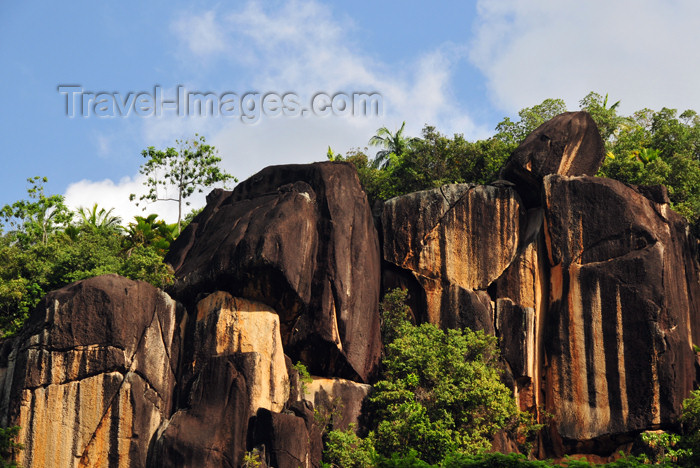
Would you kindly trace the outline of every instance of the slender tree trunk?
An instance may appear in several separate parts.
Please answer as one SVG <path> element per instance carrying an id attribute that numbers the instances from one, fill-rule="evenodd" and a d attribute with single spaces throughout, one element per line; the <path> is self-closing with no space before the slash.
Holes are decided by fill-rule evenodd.
<path id="1" fill-rule="evenodd" d="M 181 232 L 181 215 L 182 207 L 181 209 L 182 203 L 182 190 L 180 189 L 178 201 L 178 236 Z"/>
<path id="2" fill-rule="evenodd" d="M 181 219 L 182 203 L 183 183 L 184 173 L 184 168 L 181 168 L 180 178 L 178 186 L 178 237 L 181 232 Z"/>

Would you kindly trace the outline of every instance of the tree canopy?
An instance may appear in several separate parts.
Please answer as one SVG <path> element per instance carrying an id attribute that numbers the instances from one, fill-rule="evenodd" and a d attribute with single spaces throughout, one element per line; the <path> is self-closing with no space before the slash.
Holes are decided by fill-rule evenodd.
<path id="1" fill-rule="evenodd" d="M 65 206 L 62 195 L 46 195 L 44 188 L 46 177 L 29 178 L 30 186 L 27 192 L 28 198 L 3 207 L 2 212 L 6 227 L 12 228 L 0 235 L 0 336 L 14 333 L 21 327 L 31 311 L 45 294 L 72 282 L 101 274 L 116 273 L 132 279 L 145 280 L 160 288 L 172 281 L 172 274 L 168 266 L 163 263 L 163 257 L 172 238 L 173 226 L 169 226 L 170 237 L 166 245 L 157 235 L 137 237 L 138 229 L 132 227 L 126 232 L 121 228 L 118 218 L 111 215 L 112 211 L 95 205 L 90 209 L 82 208 L 75 214 Z M 156 221 L 156 215 L 150 215 L 151 224 L 164 225 L 163 221 Z"/>
<path id="2" fill-rule="evenodd" d="M 517 121 L 507 117 L 497 124 L 494 136 L 485 140 L 467 141 L 461 133 L 448 137 L 427 124 L 419 138 L 404 135 L 405 124 L 393 135 L 385 126 L 369 142 L 381 143 L 385 149 L 379 152 L 374 159 L 367 156 L 367 148 L 350 150 L 345 156 L 335 153 L 329 147 L 328 158 L 335 161 L 346 161 L 355 165 L 370 203 L 411 192 L 433 188 L 450 183 L 466 183 L 487 184 L 497 179 L 500 168 L 520 142 L 538 126 L 560 113 L 567 111 L 566 103 L 560 99 L 545 99 L 541 104 L 520 110 Z M 646 108 L 625 116 L 619 113 L 620 101 L 612 102 L 609 96 L 591 92 L 579 101 L 579 109 L 587 111 L 597 124 L 602 138 L 605 143 L 607 156 L 598 175 L 637 185 L 663 185 L 667 187 L 672 208 L 688 220 L 696 236 L 700 236 L 700 116 L 694 111 L 663 108 L 657 112 Z"/>
<path id="3" fill-rule="evenodd" d="M 183 204 L 190 206 L 186 199 L 196 192 L 202 192 L 204 187 L 209 187 L 218 182 L 225 182 L 229 180 L 238 180 L 218 167 L 221 160 L 215 147 L 207 144 L 204 136 L 196 134 L 193 139 L 185 141 L 177 140 L 178 149 L 171 147 L 164 150 L 157 150 L 152 146 L 141 152 L 146 161 L 140 168 L 140 173 L 147 176 L 145 184 L 149 191 L 138 199 L 137 205 L 141 202 L 172 201 L 178 203 L 178 232 L 182 231 L 181 226 Z M 136 194 L 131 194 L 130 199 L 134 202 Z M 168 189 L 174 190 L 175 194 L 168 194 Z"/>

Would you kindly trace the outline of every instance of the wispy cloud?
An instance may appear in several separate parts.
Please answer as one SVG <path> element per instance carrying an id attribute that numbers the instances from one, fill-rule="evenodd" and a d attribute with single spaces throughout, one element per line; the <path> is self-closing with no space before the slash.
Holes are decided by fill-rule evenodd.
<path id="1" fill-rule="evenodd" d="M 193 55 L 203 58 L 221 52 L 225 50 L 225 38 L 217 20 L 215 11 L 210 10 L 198 15 L 190 15 L 184 12 L 171 24 L 171 29 Z"/>
<path id="2" fill-rule="evenodd" d="M 486 76 L 492 99 L 505 111 L 512 113 L 523 107 L 530 106 L 550 97 L 563 97 L 571 108 L 576 108 L 579 100 L 591 90 L 609 94 L 616 100 L 622 99 L 621 110 L 628 112 L 644 107 L 659 108 L 663 106 L 700 109 L 700 91 L 696 78 L 700 73 L 700 63 L 695 52 L 700 46 L 696 23 L 700 13 L 700 3 L 692 0 L 661 2 L 652 0 L 586 1 L 537 0 L 528 2 L 509 0 L 498 2 L 480 0 L 478 4 L 478 27 L 471 49 L 471 59 Z"/>
<path id="3" fill-rule="evenodd" d="M 262 118 L 256 125 L 244 125 L 239 119 L 185 118 L 170 115 L 143 120 L 142 135 L 146 145 L 174 145 L 174 138 L 186 138 L 198 132 L 219 148 L 225 169 L 242 179 L 271 164 L 301 163 L 324 159 L 329 144 L 335 151 L 344 152 L 353 147 L 363 147 L 379 127 L 398 128 L 405 119 L 409 134 L 418 135 L 424 124 L 433 124 L 446 133 L 459 132 L 471 138 L 487 135 L 489 130 L 477 126 L 469 114 L 459 107 L 452 95 L 454 64 L 465 57 L 466 49 L 449 43 L 400 65 L 380 62 L 368 52 L 360 49 L 353 39 L 358 29 L 349 19 L 335 17 L 331 8 L 318 2 L 296 0 L 271 9 L 261 2 L 250 1 L 241 6 L 224 6 L 202 13 L 187 11 L 176 15 L 171 28 L 178 57 L 183 61 L 198 64 L 190 89 L 197 89 L 197 81 L 232 83 L 226 78 L 251 84 L 257 91 L 294 92 L 307 99 L 319 92 L 379 92 L 384 98 L 384 114 L 379 118 L 333 117 Z M 122 200 L 137 184 L 138 177 L 110 185 L 108 181 L 94 182 L 84 181 L 69 187 L 69 193 L 107 191 Z M 172 211 L 163 210 L 167 219 L 173 222 Z"/>

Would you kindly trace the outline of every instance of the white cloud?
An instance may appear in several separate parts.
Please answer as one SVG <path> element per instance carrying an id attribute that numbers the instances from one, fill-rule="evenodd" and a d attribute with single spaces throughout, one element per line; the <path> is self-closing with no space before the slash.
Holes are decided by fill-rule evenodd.
<path id="1" fill-rule="evenodd" d="M 192 54 L 205 57 L 222 51 L 225 47 L 223 34 L 219 27 L 215 12 L 212 10 L 204 12 L 200 15 L 191 15 L 184 12 L 172 23 L 171 28 L 183 42 Z"/>
<path id="2" fill-rule="evenodd" d="M 384 115 L 374 118 L 348 117 L 292 117 L 263 118 L 254 125 L 243 124 L 240 119 L 212 118 L 180 118 L 174 115 L 144 119 L 142 126 L 143 146 L 172 147 L 175 139 L 190 138 L 196 131 L 207 136 L 208 141 L 219 148 L 224 168 L 242 180 L 269 165 L 324 160 L 329 145 L 337 152 L 345 153 L 351 147 L 364 147 L 379 127 L 397 128 L 406 120 L 408 135 L 418 135 L 424 124 L 435 125 L 445 133 L 461 132 L 470 138 L 484 136 L 489 130 L 479 127 L 456 103 L 452 95 L 453 65 L 465 57 L 466 50 L 450 43 L 401 65 L 382 63 L 358 48 L 351 37 L 356 28 L 350 20 L 334 18 L 330 8 L 314 1 L 291 1 L 271 10 L 257 1 L 250 1 L 241 7 L 220 7 L 215 11 L 177 15 L 171 27 L 181 61 L 201 64 L 192 75 L 206 78 L 207 82 L 227 82 L 229 76 L 236 82 L 253 83 L 257 92 L 296 92 L 306 105 L 316 92 L 378 92 L 382 94 Z M 84 181 L 70 186 L 69 192 L 75 200 L 91 200 L 89 192 L 109 193 L 103 204 L 109 205 L 109 200 L 125 200 L 138 184 L 137 177 L 115 183 L 108 180 L 99 182 Z M 161 203 L 156 209 L 172 221 L 173 208 Z M 120 204 L 118 209 L 131 219 L 135 210 Z M 197 90 L 197 82 L 190 82 L 187 88 Z M 173 88 L 163 94 L 174 95 Z"/>
<path id="3" fill-rule="evenodd" d="M 155 212 L 169 223 L 176 223 L 178 211 L 177 203 L 164 201 L 136 206 L 134 202 L 129 201 L 129 194 L 134 193 L 139 196 L 147 191 L 144 186 L 145 176 L 140 175 L 134 178 L 126 177 L 116 182 L 109 179 L 98 181 L 82 180 L 70 185 L 65 192 L 65 203 L 71 209 L 76 211 L 81 207 L 91 208 L 95 202 L 99 207 L 107 209 L 114 208 L 113 215 L 118 216 L 122 219 L 122 225 L 126 226 L 133 221 L 134 216 L 146 216 Z M 188 199 L 190 206 L 183 206 L 183 217 L 194 207 L 204 206 L 206 193 L 202 194 L 197 193 Z"/>
<path id="4" fill-rule="evenodd" d="M 382 63 L 357 48 L 352 38 L 356 27 L 350 20 L 334 18 L 330 8 L 314 1 L 290 1 L 273 10 L 265 8 L 261 2 L 250 1 L 242 8 L 217 14 L 212 28 L 219 31 L 225 46 L 217 49 L 219 64 L 228 64 L 232 71 L 246 69 L 246 82 L 252 82 L 259 91 L 293 91 L 310 98 L 315 92 L 379 92 L 384 96 L 385 114 L 383 122 L 377 127 L 407 120 L 407 129 L 416 135 L 425 123 L 436 125 L 447 132 L 458 131 L 469 135 L 483 132 L 456 104 L 451 96 L 453 63 L 464 58 L 465 51 L 448 43 L 437 50 L 415 58 L 414 62 L 399 65 Z M 215 60 L 209 53 L 198 53 L 190 47 L 191 59 L 198 60 L 206 57 Z M 209 17 L 209 12 L 199 16 L 191 15 L 188 20 L 198 24 L 206 21 L 201 16 Z M 179 42 L 186 42 L 190 36 L 180 32 L 191 28 L 178 28 Z M 370 136 L 364 134 L 357 144 L 361 144 Z M 456 122 L 468 128 L 453 128 Z M 310 118 L 308 125 L 314 125 Z"/>
<path id="5" fill-rule="evenodd" d="M 591 0 L 584 2 L 569 0 L 538 0 L 526 2 L 511 0 L 496 2 L 481 0 L 478 4 L 478 27 L 471 49 L 471 59 L 486 76 L 492 100 L 510 114 L 551 97 L 565 99 L 569 108 L 577 109 L 579 100 L 590 91 L 610 94 L 611 99 L 622 101 L 621 110 L 628 113 L 643 107 L 657 108 L 668 107 L 700 109 L 700 89 L 697 84 L 700 68 L 697 52 L 700 48 L 700 36 L 696 34 L 697 19 L 700 15 L 700 3 L 693 0 L 678 0 L 666 2 L 651 0 Z"/>

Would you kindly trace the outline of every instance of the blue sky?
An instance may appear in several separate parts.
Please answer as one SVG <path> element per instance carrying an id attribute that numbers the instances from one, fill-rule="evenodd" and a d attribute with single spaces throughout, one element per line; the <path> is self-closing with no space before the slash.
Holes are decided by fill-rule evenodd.
<path id="1" fill-rule="evenodd" d="M 302 0 L 290 2 L 91 2 L 58 3 L 0 2 L 0 81 L 3 91 L 0 132 L 3 169 L 0 190 L 0 206 L 26 196 L 26 178 L 38 175 L 49 177 L 48 192 L 64 194 L 71 207 L 98 204 L 115 208 L 127 221 L 139 211 L 128 200 L 128 194 L 141 190 L 140 151 L 148 146 L 167 147 L 198 132 L 219 148 L 225 169 L 242 179 L 269 165 L 324 160 L 327 146 L 341 152 L 363 146 L 378 127 L 398 128 L 404 120 L 409 134 L 417 135 L 425 124 L 434 125 L 445 134 L 462 133 L 469 139 L 488 137 L 501 119 L 551 96 L 565 99 L 571 110 L 591 89 L 622 101 L 622 112 L 664 106 L 700 110 L 700 37 L 697 33 L 700 1 L 594 0 L 583 2 L 550 0 L 450 1 L 323 2 Z M 383 114 L 378 117 L 262 117 L 253 125 L 228 117 L 183 117 L 164 112 L 162 117 L 66 117 L 64 96 L 56 88 L 62 84 L 77 84 L 87 92 L 150 93 L 157 84 L 170 96 L 179 84 L 190 90 L 216 92 L 294 92 L 304 100 L 316 93 L 376 91 L 383 96 Z M 160 203 L 148 208 L 174 220 L 175 204 Z"/>

